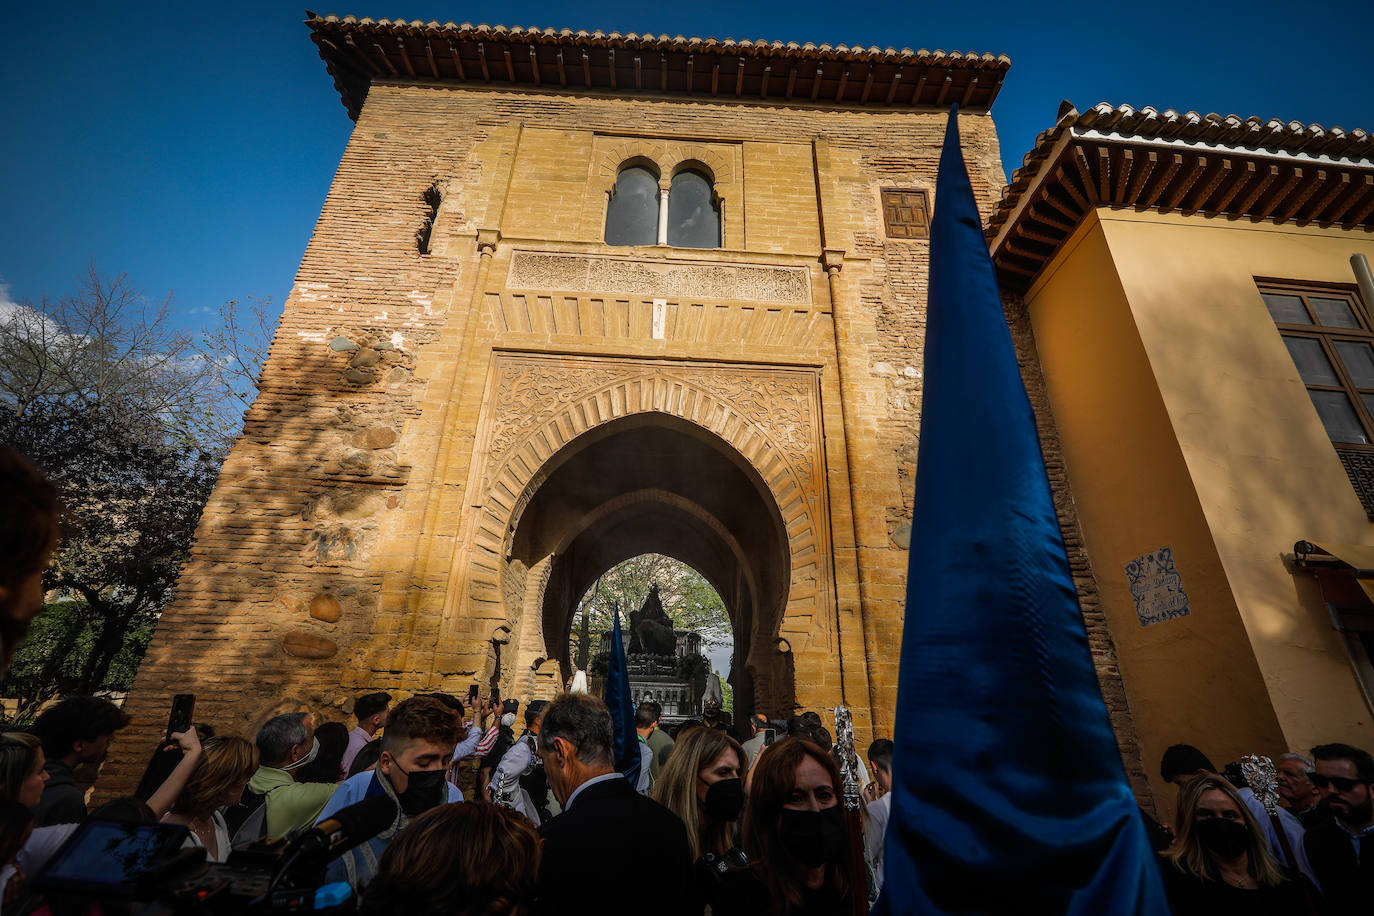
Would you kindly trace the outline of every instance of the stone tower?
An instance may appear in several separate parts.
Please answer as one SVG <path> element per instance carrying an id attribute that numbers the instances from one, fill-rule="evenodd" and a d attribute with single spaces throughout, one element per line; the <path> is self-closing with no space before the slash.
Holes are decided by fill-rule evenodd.
<path id="1" fill-rule="evenodd" d="M 464 692 L 473 681 L 525 699 L 555 694 L 569 673 L 568 638 L 577 597 L 608 567 L 645 551 L 671 555 L 697 568 L 720 593 L 733 619 L 736 716 L 852 704 L 859 739 L 892 729 L 917 434 L 930 210 L 947 106 L 956 101 L 973 187 L 989 213 L 1005 183 L 990 109 L 1010 62 L 990 55 L 729 41 L 312 16 L 306 23 L 355 127 L 289 296 L 254 405 L 206 510 L 173 604 L 162 618 L 127 707 L 146 735 L 160 727 L 173 692 L 198 694 L 197 718 L 245 734 L 281 702 L 302 703 L 342 719 L 361 690 Z M 116 759 L 111 782 L 129 779 L 140 760 Z"/>

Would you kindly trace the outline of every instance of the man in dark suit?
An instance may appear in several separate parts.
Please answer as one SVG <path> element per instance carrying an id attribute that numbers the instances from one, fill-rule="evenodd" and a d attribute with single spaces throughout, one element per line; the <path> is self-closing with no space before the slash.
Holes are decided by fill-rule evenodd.
<path id="1" fill-rule="evenodd" d="M 1371 795 L 1371 785 L 1374 781 L 1374 759 L 1365 751 L 1343 744 L 1326 744 L 1311 749 L 1316 770 L 1308 777 L 1322 794 L 1331 816 L 1308 830 L 1304 837 L 1305 852 L 1324 894 L 1327 912 L 1334 914 L 1369 913 L 1374 906 L 1374 799 Z"/>
<path id="2" fill-rule="evenodd" d="M 563 694 L 547 707 L 537 743 L 548 783 L 564 811 L 540 827 L 544 841 L 540 873 L 539 912 L 572 916 L 640 916 L 647 912 L 658 914 L 689 914 L 696 895 L 691 883 L 692 865 L 686 829 L 678 817 L 659 804 L 639 794 L 614 767 L 611 712 L 601 700 L 585 694 Z"/>

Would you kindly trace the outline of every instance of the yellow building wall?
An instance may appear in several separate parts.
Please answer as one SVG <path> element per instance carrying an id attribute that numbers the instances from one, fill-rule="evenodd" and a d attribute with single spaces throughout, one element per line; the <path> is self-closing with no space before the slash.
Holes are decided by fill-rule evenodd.
<path id="1" fill-rule="evenodd" d="M 1337 740 L 1374 748 L 1374 724 L 1345 648 L 1309 575 L 1290 575 L 1281 559 L 1299 538 L 1361 544 L 1374 543 L 1374 533 L 1255 285 L 1256 276 L 1325 283 L 1353 283 L 1349 257 L 1358 252 L 1374 259 L 1374 238 L 1370 234 L 1206 218 L 1127 213 L 1103 215 L 1107 242 L 1174 431 L 1283 732 L 1282 745 L 1258 748 L 1267 753 L 1309 749 L 1315 744 Z"/>
<path id="2" fill-rule="evenodd" d="M 1163 819 L 1171 821 L 1174 790 L 1159 779 L 1158 762 L 1165 747 L 1178 742 L 1197 744 L 1221 765 L 1243 753 L 1275 748 L 1283 737 L 1269 706 L 1264 679 L 1249 649 L 1249 641 L 1203 509 L 1128 299 L 1113 263 L 1103 224 L 1091 214 L 1032 288 L 1027 304 L 1086 548 L 1095 573 L 1138 738 L 1142 760 Z M 1129 560 L 1170 545 L 1190 603 L 1190 615 L 1142 628 L 1122 568 Z"/>

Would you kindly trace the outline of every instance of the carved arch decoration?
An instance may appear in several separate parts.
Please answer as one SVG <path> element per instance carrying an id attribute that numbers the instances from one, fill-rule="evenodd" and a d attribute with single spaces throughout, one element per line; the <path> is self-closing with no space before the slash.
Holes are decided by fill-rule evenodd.
<path id="1" fill-rule="evenodd" d="M 479 514 L 473 529 L 465 599 L 483 610 L 477 616 L 495 616 L 503 602 L 505 568 L 520 515 L 551 471 L 550 459 L 579 436 L 612 421 L 639 414 L 666 414 L 695 425 L 721 439 L 752 467 L 778 509 L 785 530 L 790 568 L 786 605 L 776 613 L 777 633 L 791 645 L 810 645 L 834 652 L 834 617 L 828 505 L 820 424 L 819 373 L 805 368 L 771 368 L 650 360 L 547 356 L 497 352 L 490 373 L 478 488 L 468 502 Z M 528 599 L 517 612 L 524 618 Z M 510 622 L 518 632 L 523 621 Z"/>

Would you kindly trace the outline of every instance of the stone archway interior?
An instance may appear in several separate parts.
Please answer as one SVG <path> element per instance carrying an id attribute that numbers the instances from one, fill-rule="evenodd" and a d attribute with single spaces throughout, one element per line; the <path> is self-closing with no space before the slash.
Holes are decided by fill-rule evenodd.
<path id="1" fill-rule="evenodd" d="M 578 600 L 601 574 L 625 560 L 644 553 L 660 553 L 698 569 L 721 597 L 731 618 L 734 645 L 731 667 L 737 717 L 758 708 L 790 708 L 793 690 L 789 667 L 773 647 L 787 596 L 790 572 L 786 534 L 779 511 L 762 480 L 730 446 L 702 427 L 665 414 L 643 413 L 605 424 L 570 442 L 546 463 L 542 479 L 515 524 L 508 563 L 527 569 L 548 569 L 539 608 L 544 659 L 556 660 L 562 680 L 570 676 L 569 637 Z"/>

